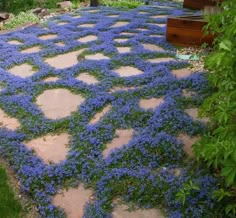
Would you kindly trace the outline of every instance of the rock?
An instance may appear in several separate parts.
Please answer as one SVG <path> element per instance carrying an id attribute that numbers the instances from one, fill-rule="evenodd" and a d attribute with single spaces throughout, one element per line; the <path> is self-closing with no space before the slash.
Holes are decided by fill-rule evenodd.
<path id="1" fill-rule="evenodd" d="M 0 12 L 0 21 L 4 21 L 10 18 L 10 14 L 5 12 Z"/>
<path id="2" fill-rule="evenodd" d="M 57 7 L 58 6 L 63 9 L 66 9 L 72 7 L 72 2 L 70 1 L 65 1 L 57 3 Z"/>
<path id="3" fill-rule="evenodd" d="M 42 13 L 40 12 L 44 9 L 40 8 L 34 8 L 36 9 L 32 9 L 31 12 L 37 15 L 37 14 Z"/>

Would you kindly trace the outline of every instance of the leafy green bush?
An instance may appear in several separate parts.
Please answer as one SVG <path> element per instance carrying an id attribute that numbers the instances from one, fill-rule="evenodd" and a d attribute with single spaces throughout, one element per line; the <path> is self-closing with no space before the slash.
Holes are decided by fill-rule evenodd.
<path id="1" fill-rule="evenodd" d="M 118 8 L 123 8 L 130 9 L 135 8 L 142 5 L 144 4 L 140 1 L 136 0 L 116 0 L 118 1 L 110 0 L 102 0 L 101 3 L 102 4 L 106 6 Z"/>
<path id="2" fill-rule="evenodd" d="M 39 22 L 39 18 L 37 16 L 30 12 L 20 12 L 19 14 L 14 17 L 8 22 L 5 23 L 4 28 L 5 29 L 12 29 L 24 24 L 29 23 L 37 23 Z"/>
<path id="3" fill-rule="evenodd" d="M 195 154 L 198 160 L 205 160 L 209 167 L 213 168 L 216 174 L 224 178 L 226 188 L 219 190 L 215 194 L 219 201 L 226 204 L 225 207 L 226 215 L 230 217 L 236 217 L 236 205 L 235 201 L 236 197 L 236 129 L 236 15 L 236 5 L 235 0 L 225 0 L 221 7 L 223 8 L 223 12 L 219 14 L 209 17 L 209 23 L 206 30 L 217 35 L 215 42 L 215 49 L 206 59 L 205 64 L 209 71 L 208 75 L 208 79 L 214 91 L 212 95 L 206 99 L 202 107 L 201 115 L 206 115 L 211 118 L 211 125 L 207 134 L 203 137 L 201 141 L 194 146 Z"/>

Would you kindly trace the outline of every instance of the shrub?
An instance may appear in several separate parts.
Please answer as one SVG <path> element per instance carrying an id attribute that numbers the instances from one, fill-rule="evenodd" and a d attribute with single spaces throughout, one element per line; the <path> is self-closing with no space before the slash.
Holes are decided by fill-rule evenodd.
<path id="1" fill-rule="evenodd" d="M 217 35 L 215 42 L 215 49 L 206 59 L 205 64 L 209 71 L 208 75 L 208 79 L 214 91 L 212 95 L 206 99 L 202 107 L 202 114 L 211 117 L 211 125 L 207 134 L 203 137 L 201 141 L 194 146 L 195 154 L 198 160 L 205 160 L 209 167 L 212 167 L 218 175 L 224 178 L 226 188 L 218 191 L 215 194 L 219 201 L 223 200 L 222 202 L 226 204 L 225 209 L 227 216 L 235 217 L 236 213 L 236 208 L 235 199 L 236 195 L 235 191 L 236 185 L 236 16 L 235 18 L 236 8 L 235 0 L 226 0 L 222 5 L 223 11 L 222 13 L 209 17 L 209 23 L 206 29 L 212 33 Z"/>
<path id="2" fill-rule="evenodd" d="M 106 6 L 118 8 L 123 8 L 130 9 L 135 8 L 142 5 L 144 4 L 140 1 L 136 0 L 120 0 L 116 1 L 110 0 L 102 0 L 101 3 L 102 4 Z"/>
<path id="3" fill-rule="evenodd" d="M 37 16 L 30 12 L 21 12 L 12 19 L 8 22 L 5 23 L 4 28 L 5 29 L 12 29 L 17 27 L 18 26 L 28 23 L 37 23 L 39 22 L 39 18 Z"/>

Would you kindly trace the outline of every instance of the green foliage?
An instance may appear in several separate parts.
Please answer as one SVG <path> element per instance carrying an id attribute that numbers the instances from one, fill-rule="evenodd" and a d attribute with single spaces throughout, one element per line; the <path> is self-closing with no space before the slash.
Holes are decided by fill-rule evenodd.
<path id="1" fill-rule="evenodd" d="M 21 12 L 12 19 L 8 22 L 5 23 L 4 28 L 5 29 L 12 29 L 17 27 L 18 26 L 28 23 L 37 23 L 39 22 L 39 18 L 37 16 L 30 12 Z"/>
<path id="2" fill-rule="evenodd" d="M 0 0 L 0 11 L 4 11 L 11 12 L 16 14 L 22 11 L 26 11 L 37 7 L 44 7 L 49 9 L 53 8 L 57 8 L 57 3 L 63 1 L 61 0 Z M 79 0 L 71 0 L 74 6 L 79 5 L 77 4 L 81 1 Z"/>
<path id="3" fill-rule="evenodd" d="M 8 179 L 5 171 L 1 165 L 0 166 L 0 207 L 0 218 L 15 218 L 19 217 L 20 214 L 22 209 L 20 204 L 16 201 L 13 193 L 11 189 L 8 184 Z"/>
<path id="4" fill-rule="evenodd" d="M 225 209 L 226 214 L 235 218 L 236 212 L 236 204 L 231 202 L 235 200 L 236 194 L 231 190 L 235 190 L 236 184 L 236 16 L 235 18 L 236 8 L 235 0 L 226 0 L 222 5 L 223 11 L 222 13 L 209 17 L 209 23 L 206 28 L 207 31 L 217 35 L 215 42 L 215 50 L 206 58 L 205 65 L 209 71 L 208 75 L 208 79 L 214 91 L 212 95 L 206 99 L 202 107 L 201 113 L 211 118 L 211 125 L 207 134 L 194 147 L 195 154 L 198 160 L 205 160 L 208 166 L 213 168 L 218 175 L 224 177 L 226 188 L 229 192 L 223 189 L 214 194 L 221 202 L 222 198 L 226 204 Z"/>
<path id="5" fill-rule="evenodd" d="M 127 9 L 138 8 L 136 7 L 140 6 L 144 4 L 140 1 L 136 0 L 116 0 L 118 1 L 110 0 L 102 0 L 101 3 L 102 4 L 106 6 L 118 8 L 123 8 Z"/>
<path id="6" fill-rule="evenodd" d="M 191 191 L 196 190 L 194 191 L 198 191 L 200 190 L 199 187 L 190 180 L 188 183 L 184 183 L 183 186 L 183 187 L 176 195 L 176 200 L 181 201 L 183 205 L 185 205 L 187 196 L 191 195 Z"/>

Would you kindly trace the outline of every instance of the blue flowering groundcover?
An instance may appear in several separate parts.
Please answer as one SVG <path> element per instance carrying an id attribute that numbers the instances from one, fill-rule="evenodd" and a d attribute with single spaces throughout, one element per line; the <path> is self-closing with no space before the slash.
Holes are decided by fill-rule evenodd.
<path id="1" fill-rule="evenodd" d="M 47 24 L 48 28 L 37 26 L 32 26 L 23 30 L 9 33 L 0 36 L 0 83 L 2 87 L 0 94 L 0 107 L 11 116 L 16 117 L 22 125 L 16 132 L 5 128 L 0 128 L 0 148 L 1 156 L 9 162 L 17 173 L 23 190 L 31 196 L 36 205 L 42 217 L 64 217 L 63 210 L 54 206 L 50 201 L 59 189 L 72 186 L 80 182 L 86 186 L 92 188 L 95 194 L 95 200 L 86 205 L 84 217 L 91 218 L 103 218 L 111 216 L 113 199 L 119 198 L 126 202 L 142 208 L 162 208 L 165 212 L 166 216 L 175 218 L 182 217 L 217 217 L 219 213 L 219 206 L 211 195 L 217 188 L 219 180 L 215 178 L 202 166 L 197 165 L 183 152 L 183 144 L 177 140 L 177 136 L 181 133 L 191 136 L 202 134 L 205 130 L 204 124 L 192 119 L 183 109 L 199 106 L 210 91 L 204 73 L 197 72 L 188 77 L 177 79 L 170 70 L 188 67 L 188 63 L 179 61 L 170 61 L 157 64 L 148 62 L 147 59 L 162 57 L 175 57 L 175 48 L 166 42 L 165 38 L 157 35 L 165 35 L 165 27 L 158 27 L 154 23 L 167 23 L 165 18 L 152 18 L 152 16 L 164 14 L 173 15 L 180 15 L 188 11 L 181 9 L 178 4 L 162 2 L 162 6 L 173 6 L 173 8 L 158 8 L 159 2 L 151 6 L 144 6 L 128 11 L 102 7 L 98 8 L 96 12 L 91 12 L 89 8 L 82 9 L 73 14 L 67 14 L 55 17 Z M 47 119 L 35 103 L 36 97 L 44 91 L 58 87 L 68 89 L 72 92 L 84 96 L 86 99 L 76 112 L 65 118 L 56 120 Z M 24 141 L 30 140 L 49 133 L 57 133 L 67 131 L 72 137 L 70 144 L 70 150 L 66 160 L 56 164 L 46 164 L 31 150 L 24 145 Z M 50 66 L 45 62 L 45 58 L 75 50 L 88 48 L 79 58 L 78 64 L 66 69 L 56 69 Z M 105 160 L 102 155 L 105 145 L 113 139 L 116 129 L 128 129 L 132 128 L 136 131 L 133 139 L 120 149 L 116 149 Z M 18 77 L 8 72 L 11 67 L 25 62 L 29 63 L 37 69 L 37 73 L 27 78 Z M 139 100 L 164 96 L 164 103 L 154 110 L 145 110 L 139 107 Z M 121 77 L 113 71 L 121 66 L 132 66 L 144 72 L 143 74 L 129 77 Z M 75 79 L 82 72 L 89 72 L 101 82 L 95 85 L 89 85 Z M 93 125 L 88 125 L 89 121 L 95 114 L 111 103 L 112 108 L 103 119 Z M 187 195 L 184 203 L 175 196 L 183 189 L 183 185 L 191 182 L 196 185 L 198 189 L 191 189 Z M 111 58 L 108 60 L 84 60 L 84 54 L 102 53 Z M 165 51 L 155 52 L 144 49 L 141 43 L 155 44 L 162 47 Z M 43 49 L 37 53 L 23 54 L 20 50 L 40 44 Z M 98 36 L 97 40 L 86 43 L 80 43 L 77 39 L 91 34 Z M 138 87 L 127 91 L 108 92 L 114 86 Z M 132 48 L 130 53 L 119 54 L 116 47 L 128 46 Z M 41 40 L 37 37 L 46 34 L 58 34 L 56 39 Z M 187 98 L 182 95 L 184 88 L 196 92 L 193 97 Z M 111 28 L 116 21 L 129 21 L 127 25 L 121 27 Z M 49 83 L 42 80 L 50 76 L 58 76 L 59 80 Z M 84 28 L 78 26 L 87 23 L 95 23 L 95 28 Z M 7 42 L 14 39 L 22 42 L 22 45 L 11 45 Z M 114 42 L 115 37 L 129 39 L 124 42 Z M 58 42 L 62 42 L 66 45 L 62 47 L 54 45 Z M 180 175 L 175 176 L 174 169 L 180 169 Z M 131 35 L 120 35 L 121 32 L 135 33 Z M 64 25 L 59 27 L 58 22 L 68 22 Z M 119 15 L 114 17 L 109 15 Z"/>

